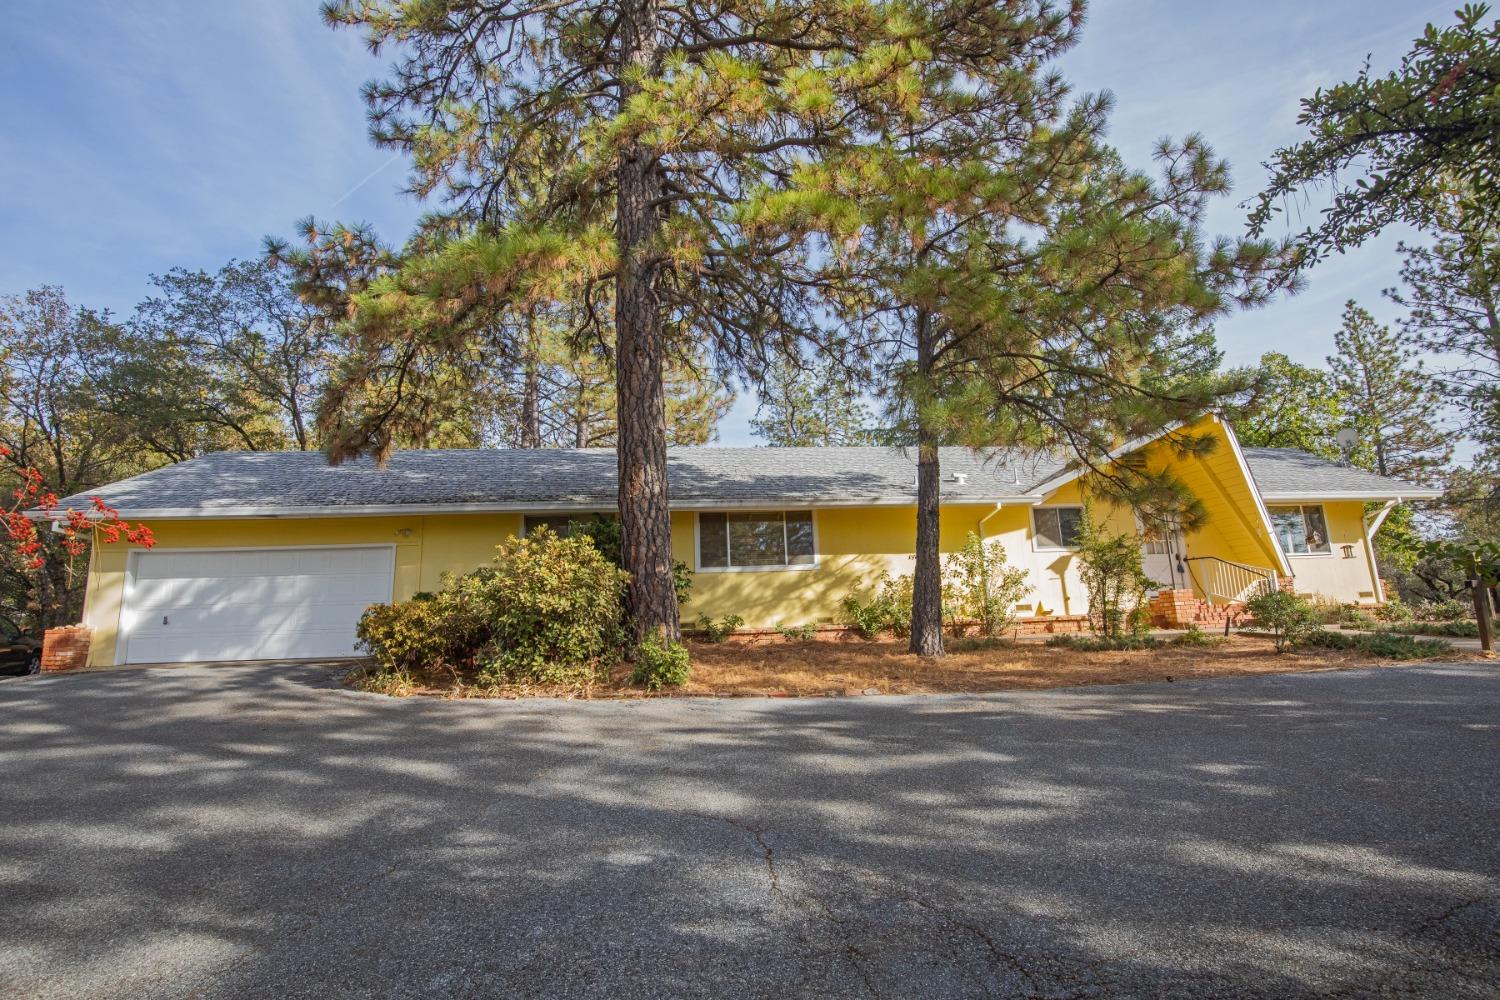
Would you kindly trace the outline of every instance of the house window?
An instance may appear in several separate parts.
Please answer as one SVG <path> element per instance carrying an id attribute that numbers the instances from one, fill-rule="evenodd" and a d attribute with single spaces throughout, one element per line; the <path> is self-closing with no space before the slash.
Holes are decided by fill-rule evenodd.
<path id="1" fill-rule="evenodd" d="M 1331 550 L 1323 505 L 1268 506 L 1268 512 L 1277 536 L 1284 551 L 1289 554 L 1328 554 Z"/>
<path id="2" fill-rule="evenodd" d="M 1035 549 L 1072 549 L 1077 547 L 1084 509 L 1080 506 L 1033 507 L 1033 528 Z"/>
<path id="3" fill-rule="evenodd" d="M 764 569 L 811 567 L 816 563 L 812 511 L 755 511 L 751 512 L 704 513 L 698 514 L 698 565 L 700 570 Z"/>
<path id="4" fill-rule="evenodd" d="M 614 514 L 560 514 L 558 515 L 526 515 L 523 520 L 523 537 L 540 527 L 547 527 L 561 537 L 567 537 L 571 535 L 576 525 L 598 518 L 614 520 Z"/>

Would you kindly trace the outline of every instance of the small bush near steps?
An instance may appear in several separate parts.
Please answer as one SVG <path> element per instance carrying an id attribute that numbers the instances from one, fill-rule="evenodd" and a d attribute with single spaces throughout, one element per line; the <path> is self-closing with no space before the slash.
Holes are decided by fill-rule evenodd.
<path id="1" fill-rule="evenodd" d="M 1278 653 L 1321 629 L 1321 623 L 1316 608 L 1305 599 L 1289 591 L 1279 590 L 1257 595 L 1246 602 L 1245 610 L 1260 625 L 1270 630 Z"/>
<path id="2" fill-rule="evenodd" d="M 686 683 L 690 676 L 691 662 L 688 650 L 680 643 L 666 641 L 659 632 L 651 632 L 635 649 L 635 663 L 630 679 L 632 684 L 643 686 L 649 691 L 657 691 L 664 687 L 676 687 Z"/>

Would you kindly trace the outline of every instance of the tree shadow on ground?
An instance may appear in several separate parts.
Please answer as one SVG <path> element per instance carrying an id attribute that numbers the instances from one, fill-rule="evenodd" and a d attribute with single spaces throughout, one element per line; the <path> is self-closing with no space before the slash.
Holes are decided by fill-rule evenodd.
<path id="1" fill-rule="evenodd" d="M 22 996 L 831 996 L 1220 997 L 1489 996 L 1500 975 L 1496 938 L 1500 879 L 1493 844 L 1500 676 L 1485 666 L 1411 668 L 1004 696 L 876 699 L 451 702 L 389 699 L 335 689 L 326 668 L 287 667 L 133 670 L 0 683 L 0 919 L 0 994 Z"/>

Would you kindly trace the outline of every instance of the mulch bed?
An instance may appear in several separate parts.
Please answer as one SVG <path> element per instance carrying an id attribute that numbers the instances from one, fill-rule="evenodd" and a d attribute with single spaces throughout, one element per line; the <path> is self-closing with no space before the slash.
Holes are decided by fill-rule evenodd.
<path id="1" fill-rule="evenodd" d="M 584 687 L 518 686 L 479 689 L 451 675 L 416 678 L 414 684 L 383 693 L 445 697 L 527 697 L 620 698 L 706 696 L 730 697 L 753 696 L 792 697 L 1016 691 L 1095 685 L 1164 682 L 1211 677 L 1335 670 L 1396 664 L 1354 652 L 1311 649 L 1275 653 L 1269 638 L 1236 634 L 1221 644 L 1207 647 L 1169 646 L 1142 650 L 1090 652 L 1033 643 L 950 639 L 947 656 L 935 661 L 914 657 L 899 640 L 803 642 L 775 638 L 751 644 L 687 642 L 693 658 L 692 678 L 684 687 L 650 695 L 628 684 L 629 667 L 618 667 L 608 682 Z M 1473 659 L 1479 655 L 1456 648 L 1444 661 Z"/>

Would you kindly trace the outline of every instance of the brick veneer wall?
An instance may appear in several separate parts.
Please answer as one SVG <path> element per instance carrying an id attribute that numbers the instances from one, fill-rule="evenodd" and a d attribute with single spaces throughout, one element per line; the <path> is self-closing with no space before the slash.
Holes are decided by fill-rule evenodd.
<path id="1" fill-rule="evenodd" d="M 42 671 L 59 671 L 86 667 L 91 640 L 92 630 L 83 624 L 49 629 L 44 633 L 41 666 Z"/>
<path id="2" fill-rule="evenodd" d="M 1183 628 L 1197 619 L 1200 601 L 1191 589 L 1165 589 L 1160 592 L 1147 604 L 1152 626 L 1160 628 Z"/>

